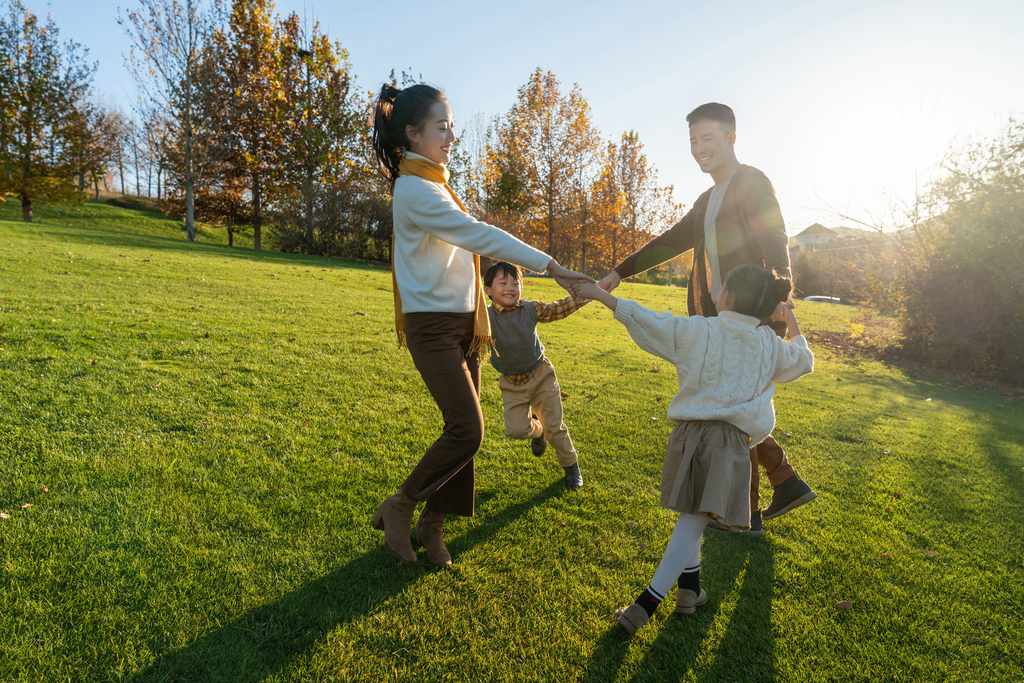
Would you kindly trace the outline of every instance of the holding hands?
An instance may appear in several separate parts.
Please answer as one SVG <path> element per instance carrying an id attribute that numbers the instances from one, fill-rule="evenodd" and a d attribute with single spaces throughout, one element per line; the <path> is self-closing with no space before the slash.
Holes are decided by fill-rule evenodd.
<path id="1" fill-rule="evenodd" d="M 787 326 L 787 336 L 792 338 L 801 334 L 799 326 L 794 313 L 794 305 L 791 299 L 788 301 L 779 303 L 775 309 L 771 316 L 771 320 L 777 322 L 785 322 Z"/>
<path id="2" fill-rule="evenodd" d="M 572 284 L 574 298 L 580 298 L 596 300 L 600 302 L 609 308 L 614 312 L 617 299 L 603 288 L 603 283 L 598 283 L 591 280 L 588 283 L 583 281 Z"/>
<path id="3" fill-rule="evenodd" d="M 612 270 L 609 274 L 602 278 L 598 284 L 606 292 L 611 293 L 621 282 L 621 278 L 616 271 Z"/>
<path id="4" fill-rule="evenodd" d="M 575 285 L 580 284 L 596 284 L 593 278 L 567 269 L 560 265 L 552 258 L 546 269 L 560 286 L 567 290 L 574 300 L 580 298 L 574 290 Z"/>

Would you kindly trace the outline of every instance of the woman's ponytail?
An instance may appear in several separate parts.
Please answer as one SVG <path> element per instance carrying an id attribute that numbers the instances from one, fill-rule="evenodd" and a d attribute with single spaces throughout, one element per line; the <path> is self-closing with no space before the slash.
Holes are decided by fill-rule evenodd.
<path id="1" fill-rule="evenodd" d="M 372 144 L 380 170 L 387 182 L 389 191 L 393 191 L 395 181 L 399 174 L 399 165 L 410 143 L 406 134 L 406 127 L 411 125 L 418 130 L 422 128 L 430 115 L 430 109 L 437 102 L 447 101 L 442 91 L 424 84 L 417 84 L 404 89 L 400 89 L 386 82 L 382 87 L 375 104 L 373 119 Z"/>

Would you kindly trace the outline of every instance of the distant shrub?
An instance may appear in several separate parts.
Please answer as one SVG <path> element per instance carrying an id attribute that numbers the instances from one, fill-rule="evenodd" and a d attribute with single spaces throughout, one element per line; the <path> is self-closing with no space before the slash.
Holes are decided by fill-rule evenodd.
<path id="1" fill-rule="evenodd" d="M 1004 134 L 992 140 L 970 143 L 961 150 L 949 154 L 942 165 L 942 174 L 915 207 L 913 213 L 928 218 L 913 221 L 900 241 L 898 256 L 889 264 L 881 264 L 872 284 L 872 295 L 879 304 L 895 308 L 901 322 L 904 349 L 933 364 L 996 376 L 1004 380 L 1024 384 L 1024 267 L 1024 124 L 1011 120 Z"/>

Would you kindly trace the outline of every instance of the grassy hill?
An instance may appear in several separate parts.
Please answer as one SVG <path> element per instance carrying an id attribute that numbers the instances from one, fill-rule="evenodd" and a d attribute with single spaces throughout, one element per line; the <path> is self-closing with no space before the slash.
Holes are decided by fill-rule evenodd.
<path id="1" fill-rule="evenodd" d="M 99 204 L 37 213 L 38 223 L 12 222 L 9 201 L 0 221 L 0 570 L 0 680 L 37 681 L 523 681 L 863 681 L 1024 680 L 1024 524 L 1024 421 L 1018 398 L 917 378 L 889 367 L 816 349 L 816 373 L 778 391 L 776 436 L 820 498 L 767 526 L 762 539 L 706 533 L 702 578 L 711 600 L 688 618 L 664 610 L 631 640 L 610 615 L 647 585 L 675 520 L 656 504 L 661 458 L 671 426 L 664 413 L 677 381 L 670 365 L 639 351 L 605 309 L 591 306 L 540 331 L 566 392 L 567 423 L 581 456 L 586 488 L 567 493 L 553 455 L 534 459 L 527 444 L 504 439 L 496 373 L 485 369 L 482 400 L 489 434 L 478 458 L 477 516 L 445 523 L 455 566 L 447 573 L 395 561 L 368 522 L 381 498 L 393 492 L 440 429 L 440 418 L 407 354 L 394 344 L 389 271 L 369 264 L 185 242 L 174 222 Z M 849 328 L 850 308 L 800 302 L 797 311 L 805 330 Z M 685 311 L 684 290 L 625 284 L 618 293 L 660 310 Z M 528 280 L 525 296 L 549 300 L 562 296 L 552 282 Z"/>

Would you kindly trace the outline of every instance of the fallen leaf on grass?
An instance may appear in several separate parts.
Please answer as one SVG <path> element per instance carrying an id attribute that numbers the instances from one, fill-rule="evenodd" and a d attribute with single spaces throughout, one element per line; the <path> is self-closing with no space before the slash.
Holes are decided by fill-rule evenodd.
<path id="1" fill-rule="evenodd" d="M 646 550 L 647 547 L 645 543 L 640 543 L 638 546 L 639 550 L 642 551 Z"/>
<path id="2" fill-rule="evenodd" d="M 889 559 L 890 555 L 888 553 L 884 553 L 880 555 L 882 559 Z"/>
<path id="3" fill-rule="evenodd" d="M 403 433 L 411 431 L 411 427 L 407 427 L 402 430 L 403 432 Z"/>
<path id="4" fill-rule="evenodd" d="M 892 508 L 891 507 L 887 507 L 886 510 L 886 512 L 892 512 Z"/>
<path id="5" fill-rule="evenodd" d="M 852 608 L 852 603 L 849 601 L 841 601 L 836 603 L 835 608 L 841 610 L 846 610 Z"/>
<path id="6" fill-rule="evenodd" d="M 265 439 L 263 440 L 269 440 L 272 438 L 269 436 L 270 435 L 265 433 L 263 438 Z"/>
<path id="7" fill-rule="evenodd" d="M 925 550 L 925 552 L 926 556 L 931 557 L 935 557 L 936 553 L 932 550 Z"/>
<path id="8" fill-rule="evenodd" d="M 628 525 L 630 528 L 634 528 L 636 525 L 636 523 L 632 521 L 628 523 Z"/>
<path id="9" fill-rule="evenodd" d="M 662 401 L 662 397 L 655 397 L 655 399 L 657 402 L 661 402 Z"/>
<path id="10" fill-rule="evenodd" d="M 10 517 L 8 514 L 4 513 L 0 513 L 0 519 L 9 519 Z"/>
<path id="11" fill-rule="evenodd" d="M 353 315 L 362 316 L 366 316 L 367 314 L 363 312 L 357 311 L 353 313 L 355 314 Z"/>
<path id="12" fill-rule="evenodd" d="M 932 401 L 932 399 L 930 398 L 926 398 L 925 401 L 928 402 Z"/>
<path id="13" fill-rule="evenodd" d="M 893 494 L 894 497 L 898 499 L 901 498 L 901 492 L 898 491 L 894 491 Z"/>
<path id="14" fill-rule="evenodd" d="M 49 491 L 48 487 L 44 487 L 43 490 L 44 493 L 48 493 Z"/>
<path id="15" fill-rule="evenodd" d="M 567 524 L 563 521 L 558 523 L 560 527 L 565 527 L 566 525 Z"/>
<path id="16" fill-rule="evenodd" d="M 28 509 L 33 507 L 33 504 L 29 503 L 26 503 L 21 506 L 21 509 Z"/>
<path id="17" fill-rule="evenodd" d="M 560 394 L 561 398 L 567 398 L 571 397 L 571 394 L 569 394 L 563 391 L 561 391 Z"/>

